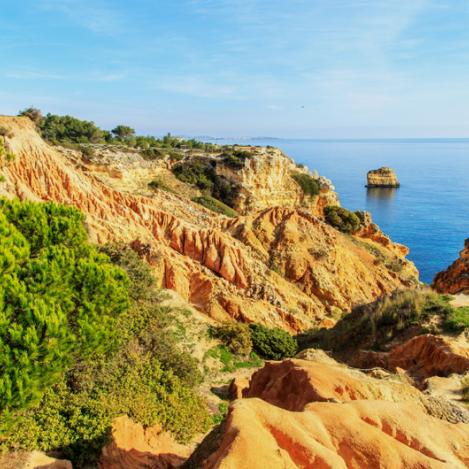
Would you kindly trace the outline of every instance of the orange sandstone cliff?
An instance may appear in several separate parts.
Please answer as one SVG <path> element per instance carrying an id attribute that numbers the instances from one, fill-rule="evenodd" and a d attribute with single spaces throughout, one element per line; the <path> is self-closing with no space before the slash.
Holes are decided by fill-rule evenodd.
<path id="1" fill-rule="evenodd" d="M 86 162 L 69 151 L 48 145 L 37 133 L 32 122 L 26 118 L 0 117 L 0 125 L 8 129 L 11 135 L 6 138 L 6 146 L 17 156 L 13 162 L 2 161 L 0 171 L 4 178 L 0 185 L 0 196 L 34 200 L 47 200 L 77 206 L 84 214 L 91 239 L 98 243 L 117 242 L 131 243 L 151 264 L 161 287 L 175 290 L 186 300 L 208 315 L 219 320 L 235 319 L 248 322 L 256 321 L 296 331 L 320 324 L 327 324 L 331 317 L 358 304 L 371 301 L 396 289 L 416 285 L 417 272 L 413 264 L 405 259 L 407 249 L 393 243 L 369 222 L 354 236 L 345 235 L 326 224 L 321 217 L 321 208 L 337 199 L 333 190 L 324 183 L 316 202 L 306 202 L 298 193 L 298 188 L 286 174 L 293 163 L 279 151 L 264 152 L 259 150 L 249 164 L 240 174 L 241 194 L 254 201 L 250 206 L 247 202 L 239 203 L 245 215 L 232 219 L 214 213 L 190 201 L 184 191 L 190 194 L 191 187 L 184 187 L 176 194 L 160 190 L 148 191 L 145 183 L 156 174 L 169 173 L 167 162 L 156 166 L 148 162 L 139 165 L 138 154 L 124 162 L 104 155 L 102 166 Z M 279 205 L 265 209 L 269 201 Z"/>
<path id="2" fill-rule="evenodd" d="M 433 287 L 438 291 L 442 293 L 458 294 L 459 293 L 469 294 L 469 238 L 465 240 L 464 248 L 460 253 L 460 257 L 446 270 L 437 274 L 433 283 Z"/>

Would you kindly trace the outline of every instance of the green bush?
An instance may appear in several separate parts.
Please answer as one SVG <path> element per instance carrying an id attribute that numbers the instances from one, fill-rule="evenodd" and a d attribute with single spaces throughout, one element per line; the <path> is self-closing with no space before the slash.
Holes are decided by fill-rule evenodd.
<path id="1" fill-rule="evenodd" d="M 127 278 L 124 272 L 110 263 L 108 257 L 99 253 L 91 246 L 86 243 L 86 235 L 83 225 L 83 217 L 77 210 L 49 203 L 43 204 L 25 203 L 0 199 L 0 410 L 4 412 L 13 409 L 26 407 L 40 399 L 45 389 L 53 384 L 77 359 L 108 350 L 114 339 L 115 318 L 126 309 L 128 304 Z"/>
<path id="2" fill-rule="evenodd" d="M 226 345 L 222 344 L 214 347 L 207 352 L 207 356 L 220 361 L 223 365 L 222 372 L 232 372 L 238 369 L 247 368 L 257 368 L 262 366 L 263 362 L 255 352 L 251 352 L 247 357 L 245 356 L 242 357 L 233 353 Z"/>
<path id="3" fill-rule="evenodd" d="M 313 197 L 320 193 L 320 189 L 319 182 L 315 179 L 309 175 L 305 173 L 293 173 L 292 177 L 302 189 L 304 194 Z"/>
<path id="4" fill-rule="evenodd" d="M 175 191 L 170 187 L 162 181 L 159 179 L 155 179 L 149 182 L 148 185 L 148 187 L 153 190 L 159 189 L 165 191 L 174 193 Z"/>
<path id="5" fill-rule="evenodd" d="M 360 228 L 360 220 L 356 214 L 344 208 L 336 206 L 329 206 L 325 208 L 325 218 L 327 223 L 335 228 L 341 232 L 350 234 L 356 231 Z"/>
<path id="6" fill-rule="evenodd" d="M 245 165 L 246 160 L 252 158 L 252 154 L 248 151 L 235 149 L 231 149 L 223 152 L 220 157 L 223 163 L 224 164 L 229 167 L 237 170 L 242 169 Z"/>
<path id="7" fill-rule="evenodd" d="M 15 154 L 7 149 L 5 145 L 4 138 L 0 136 L 0 160 L 5 159 L 7 161 L 13 161 L 15 158 Z"/>
<path id="8" fill-rule="evenodd" d="M 49 113 L 45 117 L 41 119 L 39 126 L 42 136 L 47 140 L 55 144 L 62 143 L 97 143 L 104 142 L 105 133 L 92 122 L 78 119 L 71 116 L 63 116 L 53 115 Z"/>
<path id="9" fill-rule="evenodd" d="M 232 352 L 238 355 L 242 355 L 246 356 L 250 354 L 252 350 L 252 343 L 250 331 L 248 325 L 235 322 L 229 322 L 220 326 L 211 328 L 211 332 L 212 336 L 221 340 L 230 350 Z"/>
<path id="10" fill-rule="evenodd" d="M 175 165 L 172 169 L 173 172 L 176 177 L 183 182 L 194 185 L 203 190 L 206 189 L 211 190 L 213 187 L 216 174 L 213 165 L 206 161 L 198 159 L 193 160 Z"/>
<path id="11" fill-rule="evenodd" d="M 371 303 L 355 307 L 350 314 L 346 314 L 332 329 L 322 329 L 311 334 L 306 334 L 299 339 L 301 348 L 316 347 L 332 351 L 345 358 L 359 349 L 386 350 L 386 345 L 399 336 L 407 337 L 410 329 L 414 330 L 414 334 L 441 332 L 437 324 L 442 324 L 443 329 L 451 329 L 453 325 L 459 324 L 457 328 L 462 327 L 461 316 L 458 316 L 458 309 L 453 308 L 449 303 L 449 299 L 430 291 L 406 290 L 393 292 L 390 296 L 385 296 Z"/>
<path id="12" fill-rule="evenodd" d="M 34 122 L 37 127 L 41 124 L 43 118 L 42 113 L 39 109 L 32 107 L 30 107 L 21 111 L 20 111 L 18 115 L 23 117 L 27 117 L 32 121 Z"/>
<path id="13" fill-rule="evenodd" d="M 469 307 L 461 307 L 457 308 L 452 308 L 446 316 L 444 324 L 444 328 L 449 331 L 458 332 L 463 330 L 469 327 Z"/>
<path id="14" fill-rule="evenodd" d="M 201 205 L 214 212 L 219 213 L 225 215 L 229 217 L 236 217 L 240 215 L 236 211 L 219 200 L 218 200 L 213 197 L 206 195 L 204 195 L 199 197 L 193 198 L 192 201 L 197 203 Z"/>
<path id="15" fill-rule="evenodd" d="M 1 200 L 0 207 L 0 373 L 2 412 L 0 422 L 0 450 L 36 450 L 50 451 L 72 460 L 75 468 L 93 464 L 108 437 L 112 420 L 119 415 L 126 414 L 145 426 L 159 423 L 181 441 L 187 441 L 193 434 L 205 431 L 211 423 L 206 404 L 193 388 L 202 378 L 196 359 L 181 351 L 173 327 L 172 311 L 160 306 L 161 298 L 155 287 L 151 270 L 131 248 L 123 246 L 106 246 L 99 252 L 86 242 L 86 234 L 82 226 L 83 216 L 75 209 L 49 204 L 21 203 Z"/>
<path id="16" fill-rule="evenodd" d="M 297 351 L 297 343 L 294 337 L 279 328 L 269 328 L 259 324 L 251 324 L 250 326 L 251 337 L 254 351 L 263 358 L 273 360 L 279 360 L 294 356 Z"/>

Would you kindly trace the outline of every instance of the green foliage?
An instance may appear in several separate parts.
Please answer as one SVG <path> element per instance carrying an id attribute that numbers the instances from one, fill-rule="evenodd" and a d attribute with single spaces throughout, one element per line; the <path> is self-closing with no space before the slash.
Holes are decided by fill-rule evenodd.
<path id="1" fill-rule="evenodd" d="M 222 176 L 217 175 L 215 170 L 216 164 L 216 160 L 209 161 L 198 158 L 176 164 L 172 169 L 175 176 L 183 182 L 193 185 L 206 192 L 205 196 L 209 195 L 229 206 L 233 206 L 239 192 L 239 186 Z M 202 204 L 215 211 L 223 210 L 223 207 L 206 197 L 197 202 Z M 237 216 L 233 212 L 230 216 Z"/>
<path id="2" fill-rule="evenodd" d="M 469 307 L 460 307 L 458 308 L 453 308 L 446 317 L 444 324 L 444 328 L 449 331 L 459 332 L 469 327 Z"/>
<path id="3" fill-rule="evenodd" d="M 294 356 L 297 351 L 297 344 L 295 338 L 286 332 L 278 328 L 271 328 L 258 324 L 250 324 L 251 337 L 254 351 L 264 359 L 279 360 Z"/>
<path id="4" fill-rule="evenodd" d="M 53 115 L 49 113 L 41 121 L 39 127 L 44 138 L 54 144 L 65 143 L 99 143 L 104 141 L 104 133 L 92 122 L 78 119 L 71 116 L 63 116 Z"/>
<path id="5" fill-rule="evenodd" d="M 135 130 L 132 128 L 128 126 L 124 125 L 117 125 L 111 132 L 120 140 L 124 141 L 128 141 L 134 137 L 135 137 Z"/>
<path id="6" fill-rule="evenodd" d="M 206 161 L 201 159 L 193 159 L 193 160 L 175 165 L 172 169 L 173 172 L 176 177 L 183 182 L 194 185 L 203 190 L 212 190 L 216 176 L 215 170 L 213 165 Z"/>
<path id="7" fill-rule="evenodd" d="M 103 354 L 95 354 L 76 360 L 66 373 L 59 376 L 35 406 L 15 412 L 12 419 L 0 421 L 0 446 L 4 449 L 18 449 L 52 451 L 72 460 L 75 468 L 94 463 L 108 437 L 112 420 L 119 415 L 126 414 L 135 421 L 147 426 L 159 423 L 181 441 L 186 441 L 196 433 L 205 431 L 211 423 L 205 402 L 192 388 L 202 380 L 196 360 L 188 354 L 180 351 L 176 336 L 172 331 L 172 318 L 170 309 L 159 306 L 162 300 L 155 288 L 151 270 L 132 249 L 123 245 L 110 245 L 101 249 L 107 254 L 99 254 L 103 258 L 110 259 L 120 267 L 113 266 L 117 271 L 125 270 L 131 302 L 130 307 L 116 318 L 113 328 L 115 335 L 112 342 L 116 345 Z"/>
<path id="8" fill-rule="evenodd" d="M 78 358 L 87 356 L 92 353 L 104 353 L 113 343 L 116 317 L 128 307 L 127 276 L 122 270 L 110 264 L 109 259 L 87 244 L 82 215 L 77 210 L 49 203 L 44 204 L 24 203 L 1 199 L 0 204 L 0 386 L 0 409 L 5 412 L 12 409 L 26 407 L 39 399 L 46 388 L 54 383 Z"/>
<path id="9" fill-rule="evenodd" d="M 245 165 L 246 160 L 252 158 L 252 154 L 248 151 L 244 150 L 240 150 L 235 148 L 231 148 L 226 150 L 222 153 L 220 157 L 223 163 L 227 166 L 233 169 L 238 169 L 236 170 L 242 169 Z"/>
<path id="10" fill-rule="evenodd" d="M 292 177 L 298 184 L 302 189 L 305 195 L 309 195 L 310 197 L 314 197 L 320 193 L 320 189 L 319 182 L 308 174 L 304 173 L 293 173 Z"/>
<path id="11" fill-rule="evenodd" d="M 227 205 L 211 196 L 207 195 L 204 195 L 199 197 L 194 198 L 191 200 L 203 206 L 212 211 L 225 215 L 229 217 L 236 217 L 240 215 L 233 209 Z"/>
<path id="12" fill-rule="evenodd" d="M 212 416 L 212 421 L 213 425 L 218 425 L 223 421 L 226 416 L 228 412 L 228 403 L 224 402 L 220 402 L 218 408 L 218 413 Z"/>
<path id="13" fill-rule="evenodd" d="M 325 208 L 325 216 L 326 222 L 341 232 L 350 234 L 358 230 L 360 226 L 360 220 L 358 216 L 353 212 L 341 207 L 335 206 L 329 206 Z"/>
<path id="14" fill-rule="evenodd" d="M 214 347 L 207 352 L 207 355 L 212 358 L 220 361 L 223 365 L 222 372 L 232 372 L 238 369 L 245 368 L 251 368 L 258 367 L 262 366 L 262 361 L 259 357 L 255 352 L 251 352 L 248 358 L 241 358 L 234 354 L 230 350 L 225 344 Z"/>
<path id="15" fill-rule="evenodd" d="M 41 124 L 43 118 L 42 113 L 39 109 L 33 107 L 29 107 L 19 112 L 19 116 L 27 117 L 31 120 L 38 126 Z"/>
<path id="16" fill-rule="evenodd" d="M 252 350 L 252 342 L 250 332 L 248 325 L 236 322 L 227 322 L 220 326 L 214 327 L 211 330 L 212 336 L 221 340 L 229 349 L 233 354 L 248 356 Z"/>
<path id="17" fill-rule="evenodd" d="M 449 298 L 429 291 L 408 291 L 396 291 L 391 295 L 383 297 L 370 304 L 362 305 L 353 309 L 351 313 L 346 315 L 331 329 L 322 329 L 298 339 L 302 348 L 314 346 L 335 352 L 340 355 L 346 355 L 355 350 L 362 349 L 385 350 L 386 344 L 403 334 L 408 334 L 409 329 L 413 328 L 416 333 L 442 332 L 436 324 L 440 323 L 443 329 L 451 329 L 454 325 L 459 331 L 464 325 L 464 315 L 468 313 L 460 312 L 449 304 Z"/>
<path id="18" fill-rule="evenodd" d="M 154 190 L 158 189 L 174 193 L 175 191 L 161 180 L 157 178 L 157 179 L 152 180 L 148 185 L 149 188 Z"/>

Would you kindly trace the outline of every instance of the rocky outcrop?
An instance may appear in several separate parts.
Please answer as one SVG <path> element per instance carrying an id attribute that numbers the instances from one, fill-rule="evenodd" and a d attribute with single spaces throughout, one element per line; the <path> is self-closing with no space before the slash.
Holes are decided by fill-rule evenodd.
<path id="1" fill-rule="evenodd" d="M 252 157 L 244 159 L 244 164 L 240 169 L 221 164 L 217 164 L 217 173 L 238 184 L 240 189 L 239 194 L 235 201 L 235 208 L 239 213 L 243 214 L 276 206 L 281 207 L 297 208 L 301 207 L 318 215 L 322 215 L 325 207 L 329 205 L 340 205 L 338 197 L 330 180 L 324 177 L 314 176 L 318 182 L 320 189 L 320 194 L 312 198 L 305 194 L 296 181 L 292 178 L 293 174 L 300 173 L 309 174 L 306 167 L 297 165 L 280 150 L 272 147 L 239 147 L 239 149 L 251 153 Z"/>
<path id="2" fill-rule="evenodd" d="M 464 249 L 460 252 L 460 256 L 447 270 L 437 274 L 433 282 L 433 287 L 439 292 L 443 293 L 456 294 L 460 293 L 469 294 L 469 238 L 466 239 Z"/>
<path id="3" fill-rule="evenodd" d="M 341 404 L 323 402 L 310 404 L 304 412 L 293 412 L 276 407 L 259 399 L 243 399 L 235 402 L 230 409 L 230 413 L 216 442 L 211 444 L 215 450 L 205 455 L 203 445 L 186 467 L 215 468 L 235 468 L 248 467 L 252 469 L 279 468 L 389 468 L 464 469 L 469 463 L 469 424 L 451 424 L 429 416 L 415 408 L 414 403 L 400 404 L 385 402 L 357 401 Z"/>
<path id="4" fill-rule="evenodd" d="M 381 247 L 386 256 L 399 262 L 403 267 L 399 273 L 389 268 L 366 246 L 380 243 L 376 230 L 351 239 L 329 226 L 318 216 L 314 216 L 312 207 L 278 207 L 251 212 L 244 217 L 229 219 L 208 210 L 180 195 L 158 190 L 149 195 L 140 195 L 131 179 L 137 168 L 129 169 L 127 163 L 118 167 L 123 177 L 105 177 L 85 167 L 84 163 L 43 141 L 28 118 L 0 117 L 0 124 L 9 130 L 8 147 L 16 156 L 14 161 L 4 163 L 0 170 L 5 179 L 0 185 L 0 195 L 32 200 L 47 200 L 75 206 L 85 214 L 87 227 L 92 241 L 99 243 L 116 242 L 131 243 L 152 266 L 159 286 L 177 291 L 186 300 L 217 321 L 233 319 L 246 322 L 259 322 L 297 332 L 317 324 L 330 324 L 330 317 L 337 309 L 346 310 L 359 303 L 371 301 L 381 295 L 414 284 L 418 272 L 389 239 Z M 278 177 L 287 181 L 291 161 L 275 152 L 270 157 L 267 150 L 264 157 L 249 159 L 249 164 L 262 165 L 271 157 L 283 167 Z M 281 203 L 272 181 L 268 183 L 266 178 L 259 196 L 263 203 Z M 325 178 L 319 178 L 322 193 L 333 196 L 333 192 Z M 254 187 L 255 181 L 250 179 L 248 167 L 243 173 L 246 187 Z M 277 163 L 272 162 L 270 175 L 274 176 Z M 294 192 L 300 187 L 290 177 Z M 105 166 L 104 171 L 111 171 L 112 167 Z"/>
<path id="5" fill-rule="evenodd" d="M 469 348 L 467 344 L 452 342 L 446 338 L 429 334 L 416 336 L 405 342 L 392 348 L 389 352 L 360 351 L 352 361 L 353 365 L 365 368 L 377 366 L 393 371 L 399 368 L 407 370 L 409 374 L 419 378 L 427 378 L 433 376 L 447 376 L 453 373 L 463 374 L 469 370 Z"/>
<path id="6" fill-rule="evenodd" d="M 374 170 L 369 171 L 367 174 L 367 187 L 370 188 L 382 187 L 383 188 L 396 188 L 400 187 L 400 184 L 394 171 L 394 170 L 388 167 L 381 167 L 381 168 Z"/>
<path id="7" fill-rule="evenodd" d="M 245 398 L 234 402 L 224 423 L 206 438 L 183 467 L 190 468 L 231 468 L 244 467 L 255 468 L 347 468 L 401 468 L 465 468 L 469 463 L 469 418 L 465 411 L 426 396 L 406 382 L 392 376 L 376 379 L 328 360 L 309 362 L 297 359 L 269 364 L 254 374 Z"/>
<path id="8" fill-rule="evenodd" d="M 125 415 L 114 420 L 112 427 L 112 441 L 103 448 L 99 463 L 99 469 L 145 469 L 150 467 L 154 469 L 172 469 L 181 466 L 190 454 L 190 448 L 177 444 L 170 435 L 162 431 L 159 425 L 145 429 L 139 424 L 134 423 Z"/>

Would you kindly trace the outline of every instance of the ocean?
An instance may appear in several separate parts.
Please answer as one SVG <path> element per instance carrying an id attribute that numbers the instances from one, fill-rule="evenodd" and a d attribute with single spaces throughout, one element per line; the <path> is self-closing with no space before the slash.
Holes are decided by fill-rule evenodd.
<path id="1" fill-rule="evenodd" d="M 469 235 L 469 139 L 400 139 L 378 140 L 323 140 L 259 139 L 218 140 L 213 143 L 232 144 L 269 145 L 279 147 L 297 162 L 305 165 L 332 180 L 343 206 L 351 210 L 366 210 L 371 213 L 374 221 L 395 241 L 410 247 L 409 258 L 417 265 L 422 282 L 431 283 L 436 273 L 444 269 L 457 258 L 465 240 Z M 367 171 L 387 165 L 395 170 L 402 186 L 398 189 L 369 189 L 365 188 Z"/>

